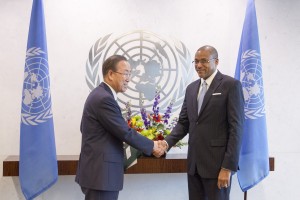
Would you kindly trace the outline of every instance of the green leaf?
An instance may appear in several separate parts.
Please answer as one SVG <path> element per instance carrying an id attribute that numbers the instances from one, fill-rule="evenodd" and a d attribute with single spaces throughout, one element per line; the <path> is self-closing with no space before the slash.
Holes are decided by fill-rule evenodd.
<path id="1" fill-rule="evenodd" d="M 158 124 L 157 126 L 157 130 L 164 130 L 164 125 L 162 124 Z"/>

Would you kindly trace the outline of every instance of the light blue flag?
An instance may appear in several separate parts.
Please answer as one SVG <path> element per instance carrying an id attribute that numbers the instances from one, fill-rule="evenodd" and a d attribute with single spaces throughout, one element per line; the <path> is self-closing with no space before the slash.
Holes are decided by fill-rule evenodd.
<path id="1" fill-rule="evenodd" d="M 21 123 L 20 128 L 20 148 L 19 177 L 22 191 L 26 199 L 29 200 L 34 198 L 43 192 L 55 183 L 58 177 L 57 163 L 54 132 L 52 111 L 50 89 L 50 83 L 48 62 L 46 38 L 44 18 L 43 4 L 42 0 L 33 0 L 27 47 L 22 95 Z"/>
<path id="2" fill-rule="evenodd" d="M 263 78 L 261 62 L 261 57 L 258 32 L 256 14 L 254 0 L 248 0 L 247 8 L 243 28 L 235 74 L 235 78 L 241 81 L 243 88 L 245 103 L 244 109 L 245 113 L 244 133 L 243 138 L 239 164 L 239 170 L 237 173 L 238 178 L 241 189 L 245 192 L 257 184 L 269 174 L 269 161 L 267 135 L 266 120 L 263 83 Z"/>

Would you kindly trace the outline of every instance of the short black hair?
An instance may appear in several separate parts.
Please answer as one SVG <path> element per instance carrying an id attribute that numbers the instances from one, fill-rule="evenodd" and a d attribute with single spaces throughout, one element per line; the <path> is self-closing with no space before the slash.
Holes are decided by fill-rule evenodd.
<path id="1" fill-rule="evenodd" d="M 110 70 L 115 71 L 117 70 L 116 67 L 119 62 L 123 60 L 126 61 L 128 60 L 123 56 L 119 55 L 114 55 L 112 56 L 111 56 L 105 60 L 102 66 L 102 71 L 103 77 L 108 74 L 109 69 Z"/>

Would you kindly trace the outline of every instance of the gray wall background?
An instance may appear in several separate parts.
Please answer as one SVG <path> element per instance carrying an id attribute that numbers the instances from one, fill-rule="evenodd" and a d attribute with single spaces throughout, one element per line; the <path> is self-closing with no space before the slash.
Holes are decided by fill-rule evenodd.
<path id="1" fill-rule="evenodd" d="M 79 127 L 83 105 L 89 90 L 85 82 L 85 65 L 89 50 L 97 39 L 109 33 L 123 33 L 139 29 L 148 30 L 167 37 L 173 37 L 184 42 L 193 55 L 197 48 L 205 44 L 213 45 L 218 49 L 220 59 L 219 70 L 224 73 L 233 76 L 235 68 L 240 39 L 246 6 L 246 0 L 212 0 L 208 1 L 198 0 L 112 0 L 88 0 L 84 1 L 76 0 L 44 0 L 48 47 L 48 52 L 50 71 L 57 154 L 64 155 L 75 155 L 80 153 L 80 136 Z M 298 58 L 300 43 L 300 0 L 257 0 L 256 4 L 262 59 L 270 156 L 275 156 L 275 172 L 271 172 L 269 176 L 258 185 L 248 192 L 248 199 L 267 200 L 295 199 L 300 195 L 298 170 L 300 166 L 299 159 L 300 155 L 299 116 L 298 118 L 300 96 L 298 82 L 300 62 Z M 32 0 L 0 0 L 0 90 L 1 94 L 0 103 L 0 166 L 2 170 L 2 161 L 9 155 L 19 155 L 19 129 L 22 85 L 25 55 Z M 163 200 L 168 199 L 179 200 L 188 199 L 186 178 L 186 174 L 149 174 L 145 175 L 126 175 L 124 189 L 120 194 L 119 200 L 137 199 L 150 200 L 150 199 Z M 74 181 L 74 176 L 60 176 L 58 182 L 51 188 L 36 199 L 40 200 L 83 199 L 79 186 Z M 4 177 L 0 176 L 0 187 L 1 199 L 24 199 L 20 189 L 18 177 Z M 243 195 L 239 188 L 236 176 L 234 176 L 231 196 L 233 200 L 242 200 Z"/>

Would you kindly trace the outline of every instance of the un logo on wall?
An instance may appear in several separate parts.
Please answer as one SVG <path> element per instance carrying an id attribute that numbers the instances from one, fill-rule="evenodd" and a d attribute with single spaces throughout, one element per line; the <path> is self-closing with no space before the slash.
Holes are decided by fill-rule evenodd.
<path id="1" fill-rule="evenodd" d="M 263 86 L 262 69 L 261 65 L 260 54 L 255 50 L 248 50 L 243 52 L 241 62 L 241 70 L 240 79 L 242 83 L 243 87 L 243 91 L 245 102 L 245 119 L 256 119 L 265 116 L 265 110 L 264 95 Z"/>
<path id="2" fill-rule="evenodd" d="M 155 92 L 157 87 L 161 87 L 160 98 L 160 109 L 165 110 L 171 100 L 176 101 L 173 105 L 173 112 L 179 109 L 183 101 L 186 86 L 192 81 L 194 69 L 191 65 L 191 60 L 189 51 L 182 42 L 176 40 L 172 40 L 144 30 L 139 30 L 117 36 L 113 34 L 107 35 L 97 40 L 90 50 L 86 66 L 86 80 L 88 87 L 92 90 L 99 85 L 102 80 L 102 64 L 106 58 L 112 55 L 117 54 L 125 56 L 128 60 L 132 69 L 132 75 L 128 90 L 124 93 L 118 94 L 118 102 L 124 105 L 130 99 L 133 111 L 138 111 L 143 101 L 143 106 L 147 109 L 152 108 Z"/>

